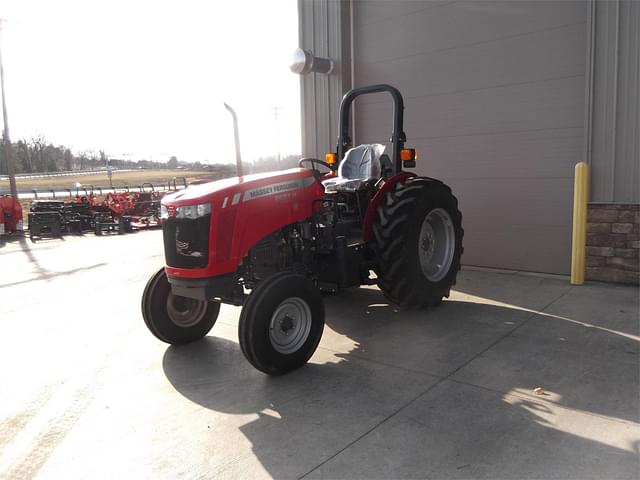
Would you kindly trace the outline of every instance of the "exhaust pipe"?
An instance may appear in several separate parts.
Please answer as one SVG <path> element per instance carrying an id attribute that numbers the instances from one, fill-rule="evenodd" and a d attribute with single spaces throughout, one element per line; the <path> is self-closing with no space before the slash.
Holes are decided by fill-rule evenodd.
<path id="1" fill-rule="evenodd" d="M 238 178 L 243 176 L 242 160 L 241 159 L 239 136 L 237 116 L 235 110 L 231 107 L 228 104 L 224 103 L 225 108 L 229 111 L 232 116 L 233 120 L 234 135 L 236 155 L 237 174 Z"/>

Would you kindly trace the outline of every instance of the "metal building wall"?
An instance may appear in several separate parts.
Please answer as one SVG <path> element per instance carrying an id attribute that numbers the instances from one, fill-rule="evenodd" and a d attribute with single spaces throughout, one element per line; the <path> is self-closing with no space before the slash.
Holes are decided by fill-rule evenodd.
<path id="1" fill-rule="evenodd" d="M 590 10 L 591 57 L 590 81 L 587 133 L 588 159 L 592 166 L 592 187 L 591 202 L 640 203 L 640 2 L 628 0 L 599 1 L 589 4 Z"/>
<path id="2" fill-rule="evenodd" d="M 570 266 L 572 179 L 574 164 L 584 158 L 584 93 L 586 29 L 586 6 L 584 1 L 541 2 L 483 1 L 434 2 L 392 1 L 355 1 L 353 5 L 354 84 L 390 83 L 398 87 L 405 96 L 405 128 L 410 146 L 416 146 L 421 154 L 417 170 L 419 174 L 440 178 L 452 186 L 459 199 L 465 225 L 465 264 L 566 274 Z M 356 108 L 356 142 L 385 141 L 390 131 L 390 103 L 382 97 L 360 100 Z"/>
<path id="3" fill-rule="evenodd" d="M 402 90 L 406 100 L 405 127 L 409 142 L 421 151 L 417 173 L 441 178 L 452 185 L 460 199 L 466 231 L 464 263 L 468 264 L 557 273 L 569 273 L 573 166 L 586 158 L 593 166 L 591 201 L 638 203 L 640 179 L 640 116 L 639 112 L 640 2 L 632 0 L 516 1 L 299 0 L 300 46 L 337 61 L 337 72 L 328 77 L 314 74 L 302 78 L 303 154 L 319 156 L 335 146 L 337 111 L 340 96 L 353 85 L 389 82 Z M 355 110 L 355 141 L 386 141 L 390 128 L 390 106 L 386 97 L 358 99 Z"/>
<path id="4" fill-rule="evenodd" d="M 332 0 L 298 0 L 299 16 L 299 37 L 300 47 L 310 51 L 317 56 L 332 59 L 335 63 L 334 72 L 330 75 L 313 74 L 301 76 L 302 140 L 303 155 L 324 159 L 324 154 L 335 149 L 338 129 L 337 123 L 340 101 L 344 93 L 351 88 L 350 2 L 346 1 Z"/>

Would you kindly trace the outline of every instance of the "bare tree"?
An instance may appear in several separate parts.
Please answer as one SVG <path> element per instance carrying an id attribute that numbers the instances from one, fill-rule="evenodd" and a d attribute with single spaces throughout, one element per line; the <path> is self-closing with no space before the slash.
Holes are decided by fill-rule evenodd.
<path id="1" fill-rule="evenodd" d="M 35 161 L 34 160 L 35 166 L 34 171 L 38 172 L 42 172 L 46 171 L 46 159 L 44 153 L 47 144 L 46 140 L 42 134 L 37 134 L 31 138 L 29 142 L 29 146 L 32 151 L 32 157 Z"/>
<path id="2" fill-rule="evenodd" d="M 26 139 L 22 139 L 17 142 L 16 147 L 16 153 L 17 167 L 21 172 L 34 173 L 34 167 L 33 163 L 32 152 Z"/>
<path id="3" fill-rule="evenodd" d="M 73 155 L 70 149 L 68 147 L 64 149 L 63 155 L 64 169 L 68 171 L 72 170 L 73 166 Z"/>

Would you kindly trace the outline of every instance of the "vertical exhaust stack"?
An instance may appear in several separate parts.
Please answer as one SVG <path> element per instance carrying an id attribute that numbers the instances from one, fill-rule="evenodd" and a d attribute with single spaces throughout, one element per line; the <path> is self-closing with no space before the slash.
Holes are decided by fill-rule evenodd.
<path id="1" fill-rule="evenodd" d="M 240 146 L 238 126 L 237 115 L 234 109 L 228 105 L 229 104 L 224 103 L 225 108 L 229 111 L 232 116 L 233 120 L 234 135 L 236 155 L 237 173 L 238 177 L 243 177 L 243 170 L 240 150 Z"/>

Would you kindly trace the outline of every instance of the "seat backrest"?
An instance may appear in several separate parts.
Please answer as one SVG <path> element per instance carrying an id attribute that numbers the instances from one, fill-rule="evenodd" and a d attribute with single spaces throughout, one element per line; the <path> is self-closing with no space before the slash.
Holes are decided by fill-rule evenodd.
<path id="1" fill-rule="evenodd" d="M 338 167 L 338 177 L 346 179 L 352 179 L 367 180 L 380 177 L 381 171 L 380 157 L 384 152 L 385 146 L 381 144 L 365 144 L 351 149 L 346 152 L 345 157 Z"/>

